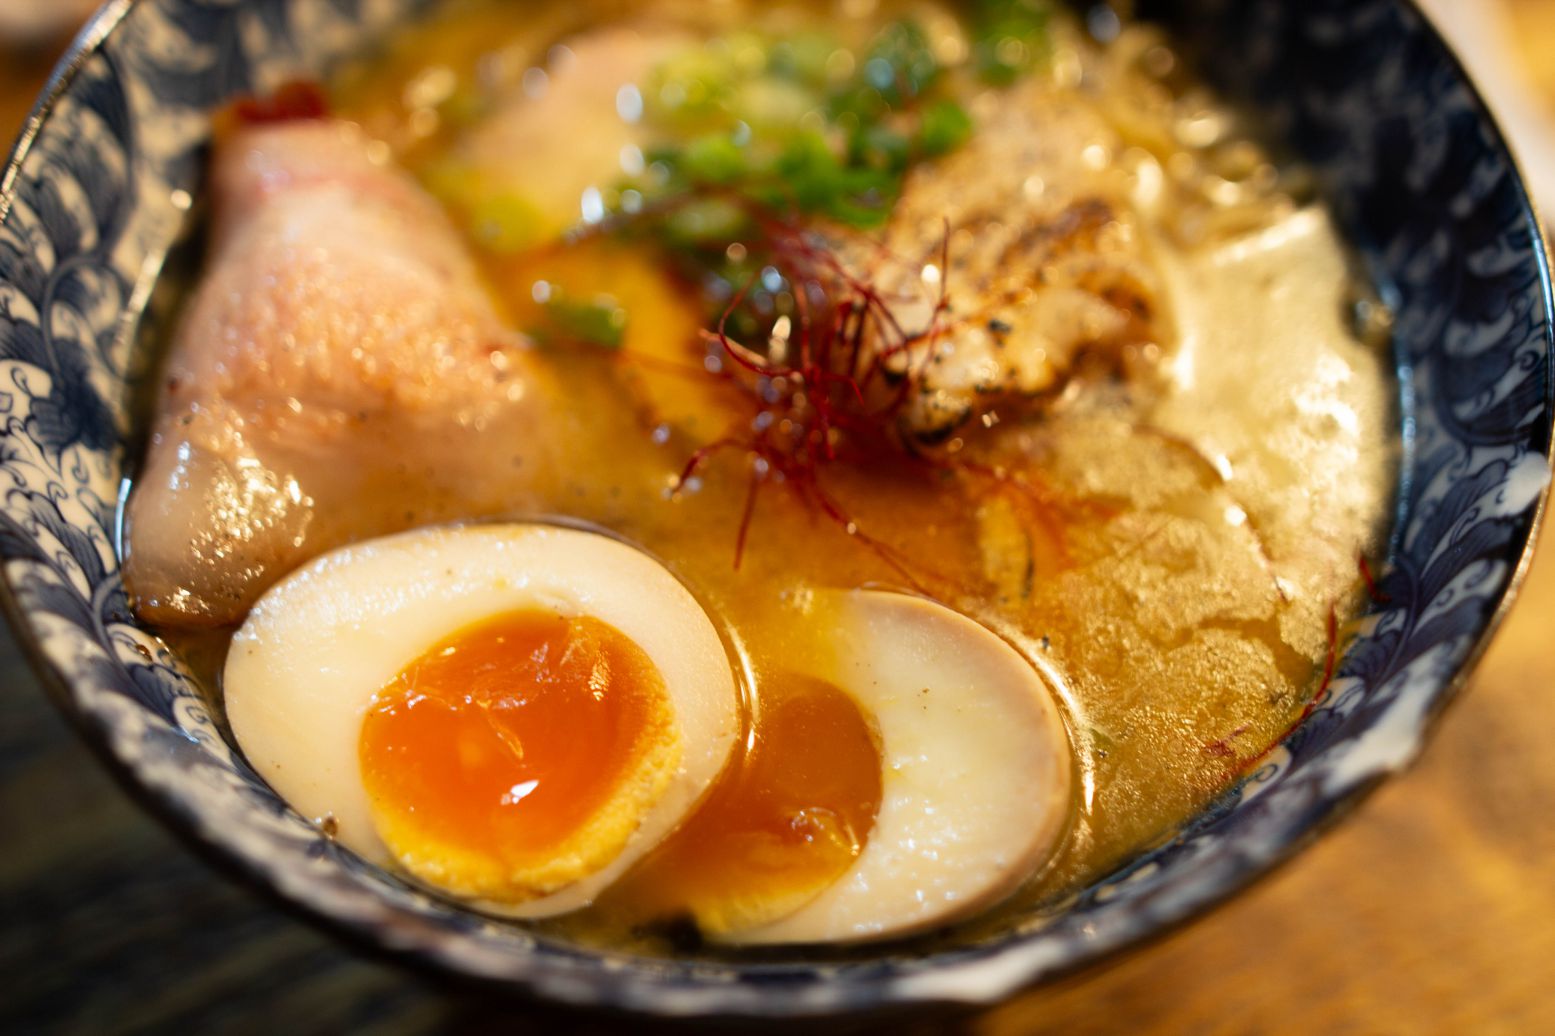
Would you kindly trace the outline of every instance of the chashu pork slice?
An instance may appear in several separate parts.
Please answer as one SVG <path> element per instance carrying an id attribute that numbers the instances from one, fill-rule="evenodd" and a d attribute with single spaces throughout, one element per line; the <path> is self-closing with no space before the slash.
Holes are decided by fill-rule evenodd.
<path id="1" fill-rule="evenodd" d="M 880 239 L 844 238 L 838 248 L 843 268 L 853 277 L 873 285 L 891 312 L 892 334 L 875 334 L 866 342 L 860 363 L 881 362 L 892 382 L 910 378 L 899 427 L 909 441 L 936 442 L 999 407 L 1018 409 L 1059 393 L 1088 354 L 1119 367 L 1131 357 L 1169 348 L 1176 337 L 1151 232 L 1137 210 L 1134 177 L 1111 161 L 1125 146 L 1096 105 L 1035 78 L 1013 88 L 979 113 L 978 130 L 963 148 L 913 169 Z"/>
<path id="2" fill-rule="evenodd" d="M 307 558 L 352 540 L 491 508 L 480 500 L 481 470 L 524 463 L 534 437 L 525 433 L 536 395 L 534 370 L 524 342 L 503 325 L 481 286 L 479 274 L 441 210 L 407 174 L 389 165 L 355 126 L 329 119 L 248 126 L 219 143 L 212 170 L 213 224 L 208 264 L 175 331 L 145 462 L 128 504 L 125 580 L 139 614 L 155 624 L 212 625 L 236 622 L 267 587 Z"/>

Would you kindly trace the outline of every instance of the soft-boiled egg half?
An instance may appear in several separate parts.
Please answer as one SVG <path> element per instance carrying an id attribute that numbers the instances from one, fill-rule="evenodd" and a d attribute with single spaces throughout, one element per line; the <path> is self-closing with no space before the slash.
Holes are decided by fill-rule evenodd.
<path id="1" fill-rule="evenodd" d="M 782 671 L 759 680 L 754 722 L 739 761 L 727 767 L 742 725 L 737 687 L 723 640 L 692 594 L 657 561 L 605 535 L 542 525 L 493 525 L 422 530 L 343 548 L 294 573 L 262 597 L 232 642 L 224 676 L 227 716 L 250 762 L 301 814 L 330 821 L 339 840 L 376 862 L 393 863 L 424 883 L 497 913 L 539 918 L 583 907 L 620 880 L 601 907 L 652 917 L 689 914 L 714 941 L 751 944 L 851 942 L 900 937 L 961 920 L 1009 895 L 1051 858 L 1072 816 L 1073 763 L 1063 717 L 1038 672 L 1013 647 L 978 623 L 930 600 L 895 592 L 816 590 L 791 617 L 807 629 Z"/>
<path id="2" fill-rule="evenodd" d="M 721 637 L 697 601 L 662 565 L 627 545 L 595 533 L 541 525 L 494 525 L 421 530 L 348 547 L 321 557 L 264 594 L 233 639 L 222 681 L 231 729 L 252 765 L 299 813 L 331 824 L 339 841 L 378 863 L 393 861 L 417 879 L 495 912 L 536 918 L 584 906 L 680 823 L 724 767 L 741 726 L 736 684 Z"/>
<path id="3" fill-rule="evenodd" d="M 728 944 L 843 943 L 898 938 L 960 921 L 1006 898 L 1051 860 L 1073 816 L 1074 763 L 1063 717 L 1044 681 L 1026 658 L 986 627 L 932 600 L 888 591 L 822 589 L 796 595 L 783 650 L 758 668 L 755 729 L 739 766 L 723 778 L 687 824 L 601 900 L 601 907 L 637 921 L 677 913 L 689 915 L 705 938 Z"/>
<path id="4" fill-rule="evenodd" d="M 804 662 L 805 676 L 844 690 L 875 726 L 879 757 L 878 812 L 857 856 L 841 876 L 796 909 L 760 925 L 720 933 L 723 941 L 753 944 L 851 942 L 900 937 L 961 920 L 1007 897 L 1051 858 L 1071 818 L 1074 765 L 1066 727 L 1052 695 L 1032 665 L 1010 645 L 975 621 L 932 601 L 894 592 L 861 590 L 817 592 L 807 618 L 827 631 L 820 651 Z"/>

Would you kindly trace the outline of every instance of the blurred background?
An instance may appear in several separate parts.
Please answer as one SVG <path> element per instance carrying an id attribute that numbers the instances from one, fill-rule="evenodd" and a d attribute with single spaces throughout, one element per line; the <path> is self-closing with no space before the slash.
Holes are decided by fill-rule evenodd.
<path id="1" fill-rule="evenodd" d="M 960 1023 L 965 1034 L 1086 1033 L 1555 1033 L 1555 636 L 1555 547 L 1536 562 L 1518 608 L 1417 767 L 1370 798 L 1354 817 L 1291 864 L 1221 910 L 1122 960 Z M 537 1014 L 523 1005 L 488 1002 L 353 954 L 205 866 L 129 801 L 74 738 L 25 667 L 7 631 L 0 634 L 0 1031 L 21 1033 L 244 1032 L 610 1032 L 610 1024 Z M 1421 0 L 1456 43 L 1512 135 L 1546 213 L 1555 211 L 1555 0 Z M 0 138 L 15 137 L 51 67 L 92 5 L 88 0 L 0 0 Z"/>

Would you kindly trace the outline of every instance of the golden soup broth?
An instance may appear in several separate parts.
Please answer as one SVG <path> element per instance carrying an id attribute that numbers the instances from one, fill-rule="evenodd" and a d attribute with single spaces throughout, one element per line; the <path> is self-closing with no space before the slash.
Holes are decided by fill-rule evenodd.
<path id="1" fill-rule="evenodd" d="M 887 586 L 929 595 L 999 632 L 1038 669 L 1066 710 L 1079 775 L 1072 828 L 1053 861 L 1006 906 L 972 924 L 975 933 L 1065 896 L 1177 829 L 1258 759 L 1301 716 L 1362 597 L 1357 559 L 1380 550 L 1393 469 L 1391 379 L 1385 352 L 1355 329 L 1356 282 L 1329 221 L 1259 152 L 1246 180 L 1282 178 L 1251 206 L 1217 202 L 1190 166 L 1225 156 L 1153 136 L 1146 120 L 1111 92 L 1127 90 L 1110 52 L 1058 15 L 1049 27 L 1051 51 L 1026 74 L 1036 86 L 1118 128 L 1129 148 L 1101 158 L 1122 176 L 1165 176 L 1179 192 L 1169 212 L 1143 215 L 1175 333 L 1140 354 L 1141 373 L 1083 366 L 1039 408 L 1001 410 L 935 447 L 933 464 L 883 455 L 870 464 L 821 464 L 813 487 L 760 479 L 752 506 L 753 456 L 739 447 L 714 452 L 683 487 L 677 480 L 696 451 L 754 418 L 747 390 L 704 369 L 710 349 L 698 334 L 718 307 L 673 272 L 652 241 L 609 234 L 559 235 L 579 214 L 534 205 L 520 228 L 493 227 L 490 185 L 449 173 L 497 99 L 526 89 L 545 105 L 534 71 L 567 59 L 550 47 L 617 17 L 708 39 L 736 24 L 782 33 L 824 30 L 853 46 L 898 12 L 912 12 L 957 55 L 955 17 L 936 5 L 852 5 L 824 22 L 813 8 L 726 3 L 651 9 L 576 2 L 564 5 L 459 4 L 342 75 L 332 90 L 339 114 L 360 121 L 450 206 L 514 327 L 544 326 L 547 295 L 607 300 L 622 339 L 616 349 L 543 341 L 536 350 L 552 415 L 542 443 L 495 425 L 453 445 L 485 456 L 480 492 L 431 501 L 399 501 L 385 484 L 385 512 L 404 506 L 404 524 L 490 516 L 558 518 L 607 529 L 659 558 L 705 603 L 738 659 L 748 737 L 698 814 L 590 909 L 544 924 L 582 940 L 654 950 L 668 946 L 653 924 L 692 911 L 706 923 L 779 913 L 841 875 L 866 840 L 881 786 L 871 724 L 839 689 L 797 677 L 796 660 L 827 650 L 805 616 L 813 588 Z M 1164 124 L 1231 118 L 1198 86 L 1173 73 Z M 580 126 L 510 155 L 515 169 L 566 161 L 569 148 L 605 147 Z M 1110 48 L 1130 46 L 1144 63 L 1174 60 L 1156 36 L 1131 27 Z M 981 113 L 1006 95 L 981 85 L 969 105 Z"/>

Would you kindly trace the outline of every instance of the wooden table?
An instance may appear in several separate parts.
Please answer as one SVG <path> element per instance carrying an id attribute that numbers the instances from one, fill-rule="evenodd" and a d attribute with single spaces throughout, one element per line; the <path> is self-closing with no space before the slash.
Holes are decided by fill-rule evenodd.
<path id="1" fill-rule="evenodd" d="M 1221 910 L 1114 964 L 1017 1000 L 963 1025 L 967 1036 L 1036 1033 L 1302 1033 L 1555 1033 L 1555 635 L 1555 547 L 1552 541 L 1470 691 L 1451 712 L 1417 769 L 1387 785 L 1340 828 L 1275 875 Z M 511 1004 L 483 1002 L 353 955 L 208 869 L 127 801 L 62 724 L 19 659 L 9 636 L 0 638 L 0 1032 L 370 1032 L 613 1032 L 602 1023 L 542 1017 Z M 0 124 L 16 126 L 26 106 L 16 82 L 42 78 L 48 58 L 0 62 Z"/>

